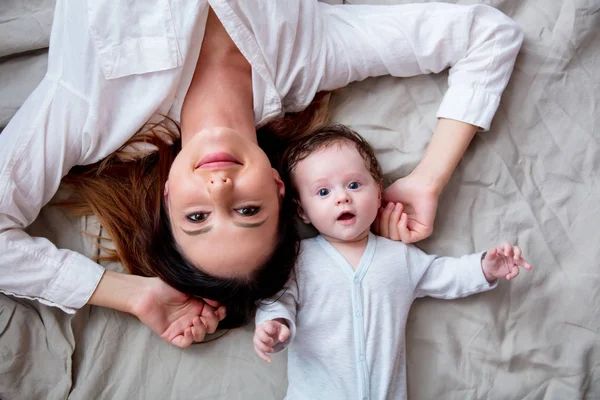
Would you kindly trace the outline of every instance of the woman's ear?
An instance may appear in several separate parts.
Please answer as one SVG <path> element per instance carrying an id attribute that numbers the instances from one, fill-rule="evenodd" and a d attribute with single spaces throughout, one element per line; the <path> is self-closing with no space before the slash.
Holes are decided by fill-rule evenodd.
<path id="1" fill-rule="evenodd" d="M 164 187 L 163 198 L 164 206 L 168 211 L 168 191 L 169 193 L 168 186 L 168 179 Z"/>
<path id="2" fill-rule="evenodd" d="M 285 195 L 285 185 L 280 176 L 280 175 L 276 169 L 272 168 L 273 173 L 273 177 L 277 186 L 278 194 L 282 199 Z"/>

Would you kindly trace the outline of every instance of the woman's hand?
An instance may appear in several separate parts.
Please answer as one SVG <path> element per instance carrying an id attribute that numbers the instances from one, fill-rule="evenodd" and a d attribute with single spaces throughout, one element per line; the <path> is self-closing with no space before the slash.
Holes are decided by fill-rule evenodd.
<path id="1" fill-rule="evenodd" d="M 437 188 L 424 184 L 419 178 L 409 175 L 396 181 L 383 192 L 383 203 L 388 205 L 381 209 L 373 227 L 374 233 L 392 240 L 400 240 L 405 243 L 413 243 L 424 239 L 431 235 L 437 210 L 439 193 Z"/>
<path id="2" fill-rule="evenodd" d="M 214 333 L 218 324 L 225 316 L 225 308 L 212 300 L 192 298 L 174 289 L 158 278 L 146 278 L 145 286 L 141 295 L 132 308 L 132 313 L 155 332 L 163 339 L 179 347 L 187 347 L 194 342 L 201 342 L 207 333 Z"/>
<path id="3" fill-rule="evenodd" d="M 487 251 L 481 262 L 482 270 L 487 281 L 492 282 L 497 279 L 505 277 L 507 280 L 511 280 L 519 275 L 520 267 L 530 271 L 533 267 L 522 258 L 522 250 L 517 246 L 513 246 L 506 241 L 497 248 L 493 248 Z"/>

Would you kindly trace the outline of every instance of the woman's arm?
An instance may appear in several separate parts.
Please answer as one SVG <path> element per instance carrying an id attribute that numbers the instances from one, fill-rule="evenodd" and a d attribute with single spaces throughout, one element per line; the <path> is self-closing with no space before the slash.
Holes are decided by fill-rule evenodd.
<path id="1" fill-rule="evenodd" d="M 434 193 L 439 194 L 446 185 L 476 132 L 478 128 L 470 124 L 450 119 L 440 118 L 432 138 L 422 159 L 411 174 L 414 177 L 431 189 Z"/>
<path id="2" fill-rule="evenodd" d="M 133 314 L 163 339 L 179 347 L 187 347 L 193 342 L 201 342 L 207 333 L 214 333 L 220 320 L 225 317 L 225 308 L 210 300 L 192 298 L 177 291 L 158 278 L 151 278 L 106 271 L 90 299 L 88 304 L 111 308 L 116 310 Z"/>
<path id="3" fill-rule="evenodd" d="M 81 254 L 65 249 L 60 249 L 47 239 L 29 236 L 24 229 L 34 221 L 41 209 L 55 194 L 62 178 L 72 167 L 80 162 L 84 145 L 84 129 L 88 120 L 88 107 L 84 101 L 47 76 L 34 91 L 0 135 L 0 291 L 6 294 L 38 300 L 47 305 L 56 306 L 71 313 L 85 304 L 94 290 L 104 271 L 102 267 Z"/>
<path id="4" fill-rule="evenodd" d="M 500 11 L 484 5 L 467 6 L 435 3 L 392 6 L 322 7 L 326 10 L 323 30 L 329 31 L 327 43 L 328 62 L 321 78 L 320 90 L 338 88 L 352 81 L 385 74 L 402 77 L 439 72 L 449 67 L 449 88 L 445 94 L 437 114 L 439 121 L 430 144 L 422 160 L 410 175 L 397 181 L 384 192 L 384 200 L 402 204 L 394 208 L 383 209 L 376 228 L 381 235 L 406 242 L 414 242 L 428 237 L 432 233 L 439 195 L 447 183 L 475 133 L 479 129 L 488 130 L 499 103 L 501 95 L 507 84 L 524 37 L 517 25 Z"/>
<path id="5" fill-rule="evenodd" d="M 313 72 L 320 83 L 318 90 L 332 90 L 346 85 L 350 82 L 387 74 L 399 77 L 408 77 L 422 74 L 437 73 L 449 68 L 448 90 L 445 94 L 437 114 L 439 118 L 453 119 L 474 125 L 487 130 L 499 104 L 500 98 L 509 80 L 515 61 L 523 40 L 523 34 L 515 22 L 498 10 L 485 5 L 461 5 L 438 3 L 426 3 L 391 6 L 336 6 L 320 5 L 323 9 L 322 27 L 325 46 L 325 60 Z"/>
<path id="6" fill-rule="evenodd" d="M 381 211 L 373 230 L 382 236 L 395 240 L 400 240 L 406 243 L 412 243 L 423 239 L 431 235 L 440 193 L 448 182 L 453 172 L 477 130 L 476 126 L 459 121 L 440 118 L 431 141 L 421 161 L 410 175 L 396 181 L 385 190 L 383 196 L 384 206 L 391 203 L 401 204 L 394 208 L 384 207 Z"/>

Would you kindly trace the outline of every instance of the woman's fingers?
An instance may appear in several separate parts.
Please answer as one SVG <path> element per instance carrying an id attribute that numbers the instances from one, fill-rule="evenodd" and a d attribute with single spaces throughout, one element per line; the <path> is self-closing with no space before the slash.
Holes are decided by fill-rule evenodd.
<path id="1" fill-rule="evenodd" d="M 388 230 L 389 234 L 388 238 L 395 241 L 399 241 L 401 239 L 399 229 L 399 225 L 403 210 L 403 205 L 400 203 L 395 203 L 392 208 L 392 209 L 388 223 Z"/>
<path id="2" fill-rule="evenodd" d="M 193 319 L 193 326 L 191 330 L 192 331 L 193 341 L 196 342 L 200 342 L 204 340 L 206 333 L 206 327 L 199 316 Z"/>
<path id="3" fill-rule="evenodd" d="M 193 337 L 192 333 L 191 328 L 187 327 L 189 328 L 184 329 L 183 334 L 181 334 L 175 337 L 171 340 L 171 343 L 176 346 L 183 348 L 190 346 L 193 341 Z"/>
<path id="4" fill-rule="evenodd" d="M 399 225 L 400 240 L 405 243 L 410 243 L 411 236 L 411 232 L 408 228 L 408 216 L 406 213 L 402 213 L 400 220 Z"/>
<path id="5" fill-rule="evenodd" d="M 215 332 L 219 321 L 219 317 L 215 309 L 210 306 L 205 305 L 202 310 L 200 317 L 205 325 L 207 333 L 211 334 Z"/>
<path id="6" fill-rule="evenodd" d="M 217 309 L 220 305 L 220 303 L 216 301 L 210 299 L 204 298 L 201 299 L 205 302 L 205 303 L 209 305 L 215 309 Z"/>
<path id="7" fill-rule="evenodd" d="M 394 204 L 390 202 L 386 205 L 381 214 L 380 227 L 380 236 L 388 238 L 390 237 L 389 228 L 389 223 L 394 206 Z"/>
<path id="8" fill-rule="evenodd" d="M 226 316 L 226 310 L 225 306 L 220 306 L 217 310 L 216 312 L 218 317 L 219 321 L 222 321 Z"/>

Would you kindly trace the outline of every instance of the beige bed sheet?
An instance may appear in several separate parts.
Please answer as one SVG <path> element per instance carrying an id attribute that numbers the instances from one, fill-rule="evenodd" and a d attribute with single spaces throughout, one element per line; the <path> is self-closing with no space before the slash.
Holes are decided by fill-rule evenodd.
<path id="1" fill-rule="evenodd" d="M 527 37 L 490 132 L 478 134 L 443 193 L 433 236 L 418 245 L 429 252 L 452 256 L 487 248 L 507 239 L 520 245 L 535 269 L 512 282 L 501 282 L 497 290 L 457 301 L 418 300 L 411 311 L 407 331 L 409 399 L 600 399 L 600 189 L 598 185 L 600 166 L 600 2 L 596 0 L 486 0 L 519 22 Z M 268 366 L 254 355 L 251 344 L 252 326 L 228 332 L 217 340 L 182 350 L 166 344 L 133 318 L 114 311 L 86 306 L 73 317 L 36 303 L 0 296 L 0 399 L 282 399 L 286 387 L 285 354 L 279 356 Z M 435 113 L 446 87 L 446 74 L 403 79 L 384 77 L 356 83 L 333 95 L 334 119 L 352 126 L 373 144 L 390 180 L 407 174 L 421 158 L 436 122 Z M 61 210 L 46 207 L 30 232 L 52 238 L 58 245 L 93 254 L 92 243 L 79 233 L 79 229 L 97 230 L 93 219 L 68 219 Z M 377 1 L 388 4 L 402 1 Z"/>

